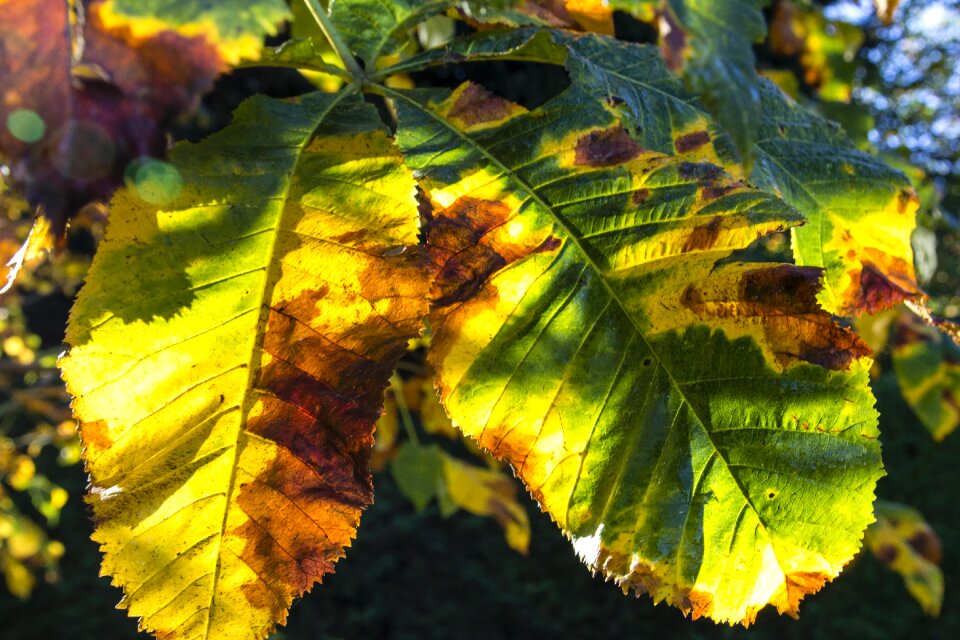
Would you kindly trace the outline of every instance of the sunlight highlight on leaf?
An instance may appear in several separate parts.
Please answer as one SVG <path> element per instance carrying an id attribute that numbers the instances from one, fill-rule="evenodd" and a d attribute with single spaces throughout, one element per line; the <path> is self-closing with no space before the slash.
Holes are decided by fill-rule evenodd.
<path id="1" fill-rule="evenodd" d="M 185 179 L 180 197 L 161 208 L 126 190 L 114 198 L 108 230 L 71 316 L 67 339 L 71 349 L 60 363 L 78 415 L 97 526 L 94 536 L 104 553 L 103 571 L 126 591 L 122 606 L 159 638 L 260 639 L 285 618 L 289 604 L 330 571 L 353 539 L 361 511 L 373 499 L 368 467 L 375 424 L 391 370 L 421 326 L 425 285 L 415 251 L 393 252 L 393 248 L 417 244 L 418 222 L 413 180 L 379 124 L 375 110 L 348 91 L 333 95 L 316 93 L 290 102 L 257 97 L 242 104 L 228 128 L 196 145 L 176 146 L 171 163 Z"/>
<path id="2" fill-rule="evenodd" d="M 816 307 L 819 269 L 723 261 L 761 236 L 797 225 L 802 217 L 776 198 L 740 182 L 716 166 L 650 151 L 633 141 L 614 110 L 592 102 L 578 85 L 531 113 L 468 82 L 451 93 L 389 91 L 399 114 L 398 143 L 431 201 L 426 241 L 437 270 L 430 324 L 434 332 L 429 359 L 436 369 L 443 401 L 454 422 L 496 456 L 507 459 L 541 505 L 570 537 L 585 563 L 624 587 L 668 602 L 693 615 L 749 624 L 767 603 L 795 616 L 801 598 L 837 575 L 855 553 L 872 514 L 873 488 L 882 471 L 865 346 Z"/>

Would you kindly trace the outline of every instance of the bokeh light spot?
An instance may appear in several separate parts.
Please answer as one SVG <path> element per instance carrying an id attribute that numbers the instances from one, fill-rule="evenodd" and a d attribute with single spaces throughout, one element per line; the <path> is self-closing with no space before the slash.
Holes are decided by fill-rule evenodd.
<path id="1" fill-rule="evenodd" d="M 125 173 L 126 182 L 136 193 L 140 198 L 149 203 L 157 205 L 164 205 L 176 199 L 181 193 L 183 186 L 183 178 L 177 169 L 171 164 L 157 159 L 147 158 L 137 160 L 130 164 Z"/>
<path id="2" fill-rule="evenodd" d="M 44 121 L 36 112 L 26 109 L 17 109 L 8 114 L 6 125 L 12 136 L 23 142 L 31 143 L 39 141 L 44 135 L 46 128 Z"/>

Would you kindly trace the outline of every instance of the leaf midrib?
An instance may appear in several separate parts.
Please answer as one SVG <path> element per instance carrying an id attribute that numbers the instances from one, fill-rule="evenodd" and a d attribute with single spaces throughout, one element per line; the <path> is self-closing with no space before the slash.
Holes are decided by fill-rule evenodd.
<path id="1" fill-rule="evenodd" d="M 588 266 L 594 271 L 610 297 L 620 308 L 621 312 L 633 326 L 634 332 L 656 359 L 659 367 L 664 370 L 671 384 L 677 391 L 683 402 L 689 406 L 690 410 L 717 456 L 720 459 L 746 503 L 754 513 L 758 522 L 769 537 L 768 527 L 761 517 L 759 511 L 752 502 L 746 490 L 731 469 L 730 464 L 715 442 L 703 419 L 680 385 L 627 310 L 624 302 L 611 286 L 599 265 L 595 262 L 572 229 L 535 190 L 490 152 L 436 113 L 404 94 L 386 87 L 381 87 L 384 93 L 395 99 L 400 99 L 410 104 L 453 133 L 463 142 L 476 150 L 522 188 L 545 211 L 549 214 L 553 221 L 574 245 Z"/>
<path id="2" fill-rule="evenodd" d="M 207 618 L 203 638 L 209 639 L 215 599 L 222 563 L 223 543 L 228 517 L 232 507 L 231 498 L 233 494 L 239 467 L 239 441 L 247 426 L 247 416 L 251 408 L 251 395 L 249 391 L 253 388 L 256 371 L 257 358 L 261 355 L 262 347 L 260 343 L 265 332 L 265 327 L 269 313 L 269 307 L 266 303 L 275 284 L 271 278 L 271 268 L 282 226 L 281 222 L 286 212 L 286 207 L 295 174 L 305 151 L 313 137 L 315 131 L 340 102 L 357 91 L 356 85 L 349 85 L 336 94 L 333 98 L 313 120 L 313 126 L 309 134 L 304 137 L 291 164 L 291 169 L 281 197 L 274 199 L 281 202 L 281 207 L 273 233 L 264 268 L 264 284 L 259 300 L 259 315 L 254 333 L 250 342 L 250 357 L 247 364 L 248 374 L 243 390 L 244 394 L 236 426 L 235 437 L 231 439 L 234 449 L 230 476 L 227 486 L 223 514 L 218 534 L 215 569 L 210 591 L 210 599 L 207 606 Z"/>

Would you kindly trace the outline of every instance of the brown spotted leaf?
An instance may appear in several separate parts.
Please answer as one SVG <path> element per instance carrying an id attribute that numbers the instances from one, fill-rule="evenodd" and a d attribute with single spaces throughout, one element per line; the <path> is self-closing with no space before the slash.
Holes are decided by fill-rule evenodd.
<path id="1" fill-rule="evenodd" d="M 103 571 L 127 593 L 121 605 L 148 630 L 165 639 L 251 640 L 265 637 L 285 617 L 292 600 L 311 588 L 343 555 L 373 494 L 368 469 L 374 430 L 392 368 L 421 327 L 426 289 L 416 255 L 418 224 L 414 181 L 379 125 L 375 110 L 349 91 L 333 95 L 316 93 L 290 103 L 257 97 L 241 105 L 230 127 L 198 144 L 175 147 L 171 161 L 187 180 L 178 199 L 159 208 L 127 190 L 114 197 L 109 228 L 71 316 L 67 337 L 71 352 L 61 362 L 80 427 L 91 485 L 89 497 L 97 525 L 94 537 L 104 553 Z"/>
<path id="2" fill-rule="evenodd" d="M 793 231 L 794 257 L 798 264 L 823 268 L 825 272 L 821 302 L 826 310 L 837 315 L 850 316 L 877 312 L 904 302 L 920 301 L 923 297 L 917 283 L 910 240 L 918 204 L 917 196 L 905 176 L 876 158 L 857 149 L 837 127 L 790 100 L 773 84 L 763 81 L 762 86 L 762 110 L 753 179 L 763 187 L 780 195 L 807 217 L 810 223 Z"/>
<path id="3" fill-rule="evenodd" d="M 456 425 L 496 456 L 508 460 L 540 504 L 572 540 L 583 561 L 609 579 L 698 616 L 749 624 L 767 603 L 795 616 L 801 599 L 837 575 L 858 550 L 863 531 L 872 519 L 873 488 L 882 471 L 865 346 L 816 305 L 820 269 L 729 261 L 735 251 L 768 234 L 799 224 L 801 217 L 776 197 L 742 183 L 715 165 L 650 151 L 634 141 L 610 107 L 576 87 L 530 113 L 469 83 L 450 93 L 389 91 L 399 114 L 398 143 L 430 201 L 426 243 L 437 272 L 433 293 L 431 358 L 445 407 Z"/>
<path id="4" fill-rule="evenodd" d="M 875 507 L 877 520 L 868 530 L 865 541 L 866 545 L 880 562 L 890 569 L 901 575 L 908 590 L 927 615 L 936 617 L 940 614 L 944 592 L 944 578 L 940 566 L 942 555 L 941 540 L 920 513 L 905 505 L 877 500 Z"/>

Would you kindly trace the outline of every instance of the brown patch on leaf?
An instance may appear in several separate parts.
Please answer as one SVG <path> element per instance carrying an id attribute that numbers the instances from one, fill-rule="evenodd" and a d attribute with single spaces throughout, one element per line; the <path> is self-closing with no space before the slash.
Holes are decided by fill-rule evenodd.
<path id="1" fill-rule="evenodd" d="M 644 204 L 649 198 L 651 194 L 650 190 L 646 188 L 642 188 L 634 191 L 631 197 L 632 203 L 639 206 Z"/>
<path id="2" fill-rule="evenodd" d="M 807 595 L 813 594 L 820 590 L 830 579 L 828 575 L 817 572 L 797 572 L 785 575 L 786 594 L 784 606 L 778 605 L 778 610 L 789 615 L 794 618 L 798 618 L 800 601 Z"/>
<path id="3" fill-rule="evenodd" d="M 562 244 L 562 239 L 552 235 L 546 238 L 543 242 L 534 249 L 534 253 L 544 253 L 553 251 L 559 248 Z"/>
<path id="4" fill-rule="evenodd" d="M 91 421 L 79 424 L 79 430 L 83 446 L 94 456 L 99 452 L 109 449 L 113 445 L 113 441 L 109 435 L 106 421 L 102 420 Z"/>
<path id="5" fill-rule="evenodd" d="M 875 313 L 894 306 L 902 302 L 913 299 L 917 296 L 917 292 L 907 290 L 898 284 L 880 269 L 870 262 L 864 262 L 860 277 L 860 286 L 856 298 L 856 307 L 864 313 Z"/>
<path id="6" fill-rule="evenodd" d="M 942 559 L 942 545 L 938 536 L 929 528 L 919 529 L 907 542 L 914 551 L 934 564 L 939 565 Z"/>
<path id="7" fill-rule="evenodd" d="M 705 182 L 714 180 L 720 177 L 723 173 L 723 169 L 713 164 L 707 163 L 683 162 L 678 166 L 678 174 L 681 179 L 686 180 L 701 181 Z"/>
<path id="8" fill-rule="evenodd" d="M 237 503 L 250 520 L 228 532 L 224 544 L 243 540 L 240 557 L 262 580 L 243 585 L 242 592 L 253 607 L 269 611 L 272 618 L 283 622 L 291 602 L 332 570 L 351 543 L 363 509 L 373 501 L 373 489 L 369 470 L 376 422 L 382 410 L 383 393 L 393 368 L 406 349 L 408 340 L 418 334 L 422 316 L 426 313 L 425 278 L 416 278 L 421 266 L 416 257 L 399 256 L 391 258 L 373 258 L 359 269 L 360 292 L 323 283 L 292 298 L 275 300 L 269 311 L 262 346 L 263 358 L 254 379 L 257 408 L 248 418 L 240 444 L 244 447 L 265 441 L 275 444 L 273 459 L 260 466 L 265 470 L 252 479 L 241 473 Z M 325 326 L 318 318 L 318 302 L 327 305 L 357 306 L 357 319 L 350 322 L 336 320 Z"/>
<path id="9" fill-rule="evenodd" d="M 739 292 L 741 299 L 780 309 L 793 314 L 813 313 L 818 310 L 817 295 L 823 270 L 815 267 L 798 267 L 791 265 L 781 265 L 773 268 L 749 270 L 744 272 L 741 280 Z"/>
<path id="10" fill-rule="evenodd" d="M 684 253 L 694 251 L 707 250 L 715 246 L 718 240 L 723 227 L 723 218 L 719 216 L 715 216 L 708 223 L 696 226 L 688 237 L 682 250 Z"/>
<path id="11" fill-rule="evenodd" d="M 819 287 L 820 268 L 778 265 L 745 269 L 737 275 L 737 288 L 732 291 L 721 280 L 727 276 L 719 271 L 720 285 L 710 279 L 686 286 L 679 296 L 680 304 L 711 323 L 728 318 L 739 318 L 741 322 L 755 323 L 762 332 L 762 341 L 773 354 L 778 365 L 784 368 L 800 362 L 807 362 L 835 370 L 847 370 L 854 361 L 871 353 L 869 347 L 852 332 L 835 324 L 830 315 L 820 309 L 816 298 Z"/>
<path id="12" fill-rule="evenodd" d="M 490 92 L 480 85 L 473 83 L 468 83 L 462 91 L 450 109 L 448 115 L 461 121 L 469 127 L 481 124 L 500 121 L 509 117 L 514 111 L 516 105 Z"/>
<path id="13" fill-rule="evenodd" d="M 911 189 L 902 189 L 898 192 L 897 201 L 897 209 L 898 213 L 903 214 L 909 210 L 912 211 L 918 206 L 919 202 L 917 194 Z"/>
<path id="14" fill-rule="evenodd" d="M 895 546 L 889 545 L 883 545 L 874 550 L 874 554 L 883 564 L 890 565 L 895 561 L 899 554 L 898 550 Z"/>
<path id="15" fill-rule="evenodd" d="M 673 142 L 677 153 L 682 154 L 692 151 L 701 147 L 710 142 L 710 137 L 708 131 L 696 131 L 680 136 Z"/>
<path id="16" fill-rule="evenodd" d="M 426 230 L 429 253 L 437 271 L 431 296 L 436 306 L 448 306 L 472 298 L 486 282 L 489 276 L 507 264 L 507 259 L 493 248 L 482 242 L 486 234 L 492 229 L 504 223 L 511 213 L 510 209 L 505 203 L 462 197 L 445 210 L 438 212 L 438 217 L 429 222 Z"/>
<path id="17" fill-rule="evenodd" d="M 743 182 L 737 181 L 729 184 L 711 185 L 703 187 L 702 192 L 701 190 L 703 200 L 708 202 L 724 196 L 745 186 Z"/>
<path id="18" fill-rule="evenodd" d="M 674 18 L 671 11 L 658 11 L 659 43 L 662 56 L 668 68 L 675 73 L 680 73 L 685 65 L 685 60 L 689 52 L 686 31 Z"/>
<path id="19" fill-rule="evenodd" d="M 589 133 L 579 139 L 576 146 L 574 163 L 579 166 L 608 167 L 618 165 L 636 158 L 642 153 L 643 148 L 634 141 L 620 124 L 608 129 Z"/>

